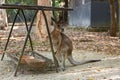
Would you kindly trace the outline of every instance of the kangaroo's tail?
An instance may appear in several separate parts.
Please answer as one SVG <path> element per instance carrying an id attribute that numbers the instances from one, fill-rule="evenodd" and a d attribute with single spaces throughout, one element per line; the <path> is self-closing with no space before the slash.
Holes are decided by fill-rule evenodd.
<path id="1" fill-rule="evenodd" d="M 96 60 L 90 60 L 86 61 L 78 62 L 73 59 L 72 55 L 68 56 L 68 58 L 69 62 L 75 66 L 78 65 L 89 63 L 101 61 L 100 59 Z"/>

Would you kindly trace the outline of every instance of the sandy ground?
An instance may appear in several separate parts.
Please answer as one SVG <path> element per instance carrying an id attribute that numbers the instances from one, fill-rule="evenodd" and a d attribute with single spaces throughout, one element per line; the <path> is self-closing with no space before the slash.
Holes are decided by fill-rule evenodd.
<path id="1" fill-rule="evenodd" d="M 22 73 L 22 71 L 18 70 L 17 75 L 17 77 L 14 77 L 15 66 L 13 62 L 6 56 L 5 56 L 3 61 L 0 61 L 0 80 L 120 80 L 120 56 L 113 56 L 107 55 L 100 53 L 95 52 L 81 51 L 73 51 L 73 57 L 78 61 L 94 59 L 102 59 L 102 61 L 98 62 L 85 64 L 76 66 L 72 66 L 67 60 L 66 63 L 66 68 L 67 68 L 64 72 L 62 71 L 58 73 L 57 73 L 54 71 L 39 72 L 33 71 L 27 71 L 26 69 L 22 69 L 26 72 Z M 45 52 L 40 52 L 40 54 L 42 54 L 52 59 L 52 57 L 51 52 L 47 52 L 43 51 Z M 0 56 L 1 58 L 1 54 Z"/>

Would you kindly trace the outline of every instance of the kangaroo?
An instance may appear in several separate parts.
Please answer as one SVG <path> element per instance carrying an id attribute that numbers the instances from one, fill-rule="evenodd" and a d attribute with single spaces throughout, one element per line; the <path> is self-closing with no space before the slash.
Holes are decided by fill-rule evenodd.
<path id="1" fill-rule="evenodd" d="M 59 23 L 59 21 L 57 22 L 54 18 L 50 18 L 53 20 L 53 24 L 54 28 L 52 32 L 51 31 L 51 36 L 53 44 L 53 47 L 55 51 L 55 55 L 59 65 L 59 70 L 63 70 L 64 72 L 65 68 L 65 60 L 68 59 L 68 60 L 71 64 L 75 66 L 78 65 L 86 63 L 95 62 L 100 61 L 102 60 L 92 60 L 80 62 L 76 62 L 73 58 L 72 56 L 73 46 L 71 39 L 63 33 L 63 30 Z"/>

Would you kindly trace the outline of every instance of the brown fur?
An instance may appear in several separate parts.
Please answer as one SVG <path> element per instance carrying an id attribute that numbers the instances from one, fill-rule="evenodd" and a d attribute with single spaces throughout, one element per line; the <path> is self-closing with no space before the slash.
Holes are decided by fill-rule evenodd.
<path id="1" fill-rule="evenodd" d="M 52 18 L 52 19 L 54 22 L 54 29 L 51 33 L 51 36 L 53 44 L 54 49 L 56 53 L 56 58 L 58 61 L 60 71 L 61 69 L 64 70 L 65 70 L 65 60 L 68 59 L 69 60 L 71 64 L 76 65 L 87 63 L 92 62 L 101 61 L 99 60 L 92 60 L 81 62 L 76 62 L 72 57 L 73 45 L 71 39 L 62 32 L 62 29 L 59 23 L 57 22 Z"/>

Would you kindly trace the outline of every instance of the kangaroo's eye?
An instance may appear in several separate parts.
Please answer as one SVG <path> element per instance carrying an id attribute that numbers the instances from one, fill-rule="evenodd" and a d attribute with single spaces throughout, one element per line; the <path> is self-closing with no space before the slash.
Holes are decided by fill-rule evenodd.
<path id="1" fill-rule="evenodd" d="M 60 25 L 57 26 L 60 27 Z"/>

